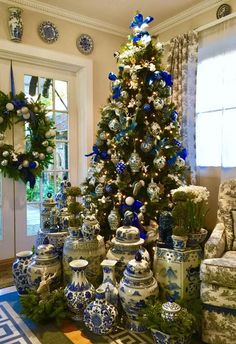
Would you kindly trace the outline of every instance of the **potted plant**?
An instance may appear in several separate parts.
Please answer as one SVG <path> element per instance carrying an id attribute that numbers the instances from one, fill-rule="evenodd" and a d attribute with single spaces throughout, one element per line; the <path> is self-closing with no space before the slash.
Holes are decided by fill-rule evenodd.
<path id="1" fill-rule="evenodd" d="M 155 343 L 162 344 L 184 344 L 191 343 L 191 339 L 192 335 L 195 331 L 197 326 L 196 318 L 192 314 L 188 312 L 186 308 L 183 308 L 178 304 L 174 302 L 167 302 L 163 304 L 155 298 L 150 298 L 146 304 L 146 306 L 143 310 L 140 317 L 140 321 L 142 321 L 142 324 L 151 330 Z"/>
<path id="2" fill-rule="evenodd" d="M 182 186 L 178 188 L 171 191 L 173 201 L 174 205 L 172 210 L 173 222 L 173 235 L 176 236 L 183 235 L 188 237 L 187 246 L 195 246 L 204 241 L 207 235 L 207 231 L 204 227 L 205 219 L 208 209 L 208 202 L 209 192 L 206 188 L 201 186 L 190 185 L 188 186 Z"/>

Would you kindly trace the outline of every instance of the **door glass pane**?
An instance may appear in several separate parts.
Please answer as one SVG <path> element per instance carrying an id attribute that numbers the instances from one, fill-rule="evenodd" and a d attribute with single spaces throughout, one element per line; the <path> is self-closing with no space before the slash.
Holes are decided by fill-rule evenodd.
<path id="1" fill-rule="evenodd" d="M 60 142 L 56 143 L 56 169 L 59 170 L 63 170 L 68 169 L 68 144 L 64 142 Z"/>
<path id="2" fill-rule="evenodd" d="M 55 80 L 55 109 L 61 111 L 66 111 L 68 110 L 67 97 L 67 82 L 58 80 Z"/>
<path id="3" fill-rule="evenodd" d="M 63 140 L 63 141 L 68 139 L 68 114 L 66 113 L 56 112 L 55 116 L 56 132 L 56 139 L 59 140 Z"/>
<path id="4" fill-rule="evenodd" d="M 40 204 L 38 203 L 27 203 L 27 235 L 29 236 L 36 235 L 40 228 Z"/>
<path id="5" fill-rule="evenodd" d="M 53 80 L 51 79 L 43 78 L 39 78 L 39 94 L 41 95 L 40 99 L 45 105 L 48 110 L 51 110 L 53 107 Z"/>
<path id="6" fill-rule="evenodd" d="M 49 192 L 53 194 L 53 195 L 55 194 L 54 185 L 54 172 L 44 172 L 42 178 L 42 194 L 44 200 L 47 196 L 47 195 Z"/>

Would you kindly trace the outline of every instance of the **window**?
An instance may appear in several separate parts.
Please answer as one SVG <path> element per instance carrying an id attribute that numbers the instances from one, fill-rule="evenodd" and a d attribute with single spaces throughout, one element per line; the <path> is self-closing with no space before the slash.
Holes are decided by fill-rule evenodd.
<path id="1" fill-rule="evenodd" d="M 46 198 L 48 192 L 50 192 L 54 195 L 59 189 L 60 184 L 64 176 L 69 174 L 68 157 L 68 146 L 69 142 L 68 133 L 68 86 L 66 81 L 42 78 L 37 76 L 25 75 L 24 78 L 24 90 L 26 95 L 30 98 L 36 99 L 41 94 L 41 100 L 46 106 L 48 110 L 48 116 L 54 119 L 56 130 L 56 138 L 53 162 L 43 173 L 42 177 L 37 179 L 36 184 L 33 190 L 27 185 L 26 189 L 27 195 L 27 235 L 35 235 L 40 227 L 40 209 L 42 201 Z"/>
<path id="2" fill-rule="evenodd" d="M 227 22 L 204 32 L 200 38 L 198 70 L 197 75 L 196 116 L 196 158 L 197 166 L 211 166 L 236 167 L 236 128 L 236 37 L 236 20 L 231 20 Z"/>

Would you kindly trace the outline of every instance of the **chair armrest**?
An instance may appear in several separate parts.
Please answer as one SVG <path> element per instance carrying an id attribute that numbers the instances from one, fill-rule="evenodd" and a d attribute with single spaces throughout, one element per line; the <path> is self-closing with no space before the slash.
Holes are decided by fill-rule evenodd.
<path id="1" fill-rule="evenodd" d="M 218 223 L 215 227 L 210 237 L 206 243 L 205 245 L 204 252 L 205 259 L 218 258 L 222 256 L 225 251 L 226 241 L 225 231 L 225 227 L 223 223 Z"/>

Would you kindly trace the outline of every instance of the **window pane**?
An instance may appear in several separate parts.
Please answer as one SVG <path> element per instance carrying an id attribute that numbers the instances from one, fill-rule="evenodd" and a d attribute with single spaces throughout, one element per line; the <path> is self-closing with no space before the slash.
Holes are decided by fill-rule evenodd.
<path id="1" fill-rule="evenodd" d="M 63 142 L 57 142 L 56 145 L 56 169 L 59 170 L 63 170 L 68 169 L 68 144 Z"/>
<path id="2" fill-rule="evenodd" d="M 223 117 L 222 140 L 223 141 L 222 148 L 222 166 L 225 167 L 235 167 L 236 165 L 236 142 L 235 137 L 236 115 L 236 109 L 232 109 L 234 110 L 230 110 L 224 111 Z"/>
<path id="3" fill-rule="evenodd" d="M 54 185 L 54 172 L 45 172 L 44 174 L 43 172 L 42 179 L 43 197 L 44 198 L 46 198 L 48 192 L 52 193 L 53 195 L 55 194 Z"/>
<path id="4" fill-rule="evenodd" d="M 26 185 L 26 190 L 27 202 L 40 202 L 40 178 L 36 178 L 36 182 L 34 187 L 35 188 L 31 189 L 28 182 Z"/>
<path id="5" fill-rule="evenodd" d="M 221 156 L 222 134 L 222 111 L 207 113 L 202 113 L 197 115 L 196 122 L 196 158 L 197 166 L 221 166 Z"/>
<path id="6" fill-rule="evenodd" d="M 27 203 L 27 236 L 29 236 L 36 235 L 38 231 L 40 228 L 40 205 L 38 204 Z"/>
<path id="7" fill-rule="evenodd" d="M 59 192 L 60 190 L 60 185 L 62 181 L 64 176 L 66 176 L 69 180 L 69 176 L 68 172 L 56 172 L 56 192 Z"/>
<path id="8" fill-rule="evenodd" d="M 68 106 L 67 99 L 67 82 L 58 80 L 55 80 L 55 110 L 62 111 L 68 111 L 68 109 L 67 104 Z"/>
<path id="9" fill-rule="evenodd" d="M 40 78 L 39 91 L 39 92 L 41 96 L 41 100 L 45 105 L 47 109 L 52 109 L 53 107 L 53 80 L 51 79 L 44 78 Z"/>
<path id="10" fill-rule="evenodd" d="M 68 114 L 64 113 L 57 112 L 55 115 L 56 133 L 56 139 L 59 140 L 68 140 Z"/>
<path id="11" fill-rule="evenodd" d="M 28 98 L 32 98 L 35 100 L 36 100 L 39 94 L 38 83 L 38 76 L 26 75 L 24 75 L 24 92 Z"/>

